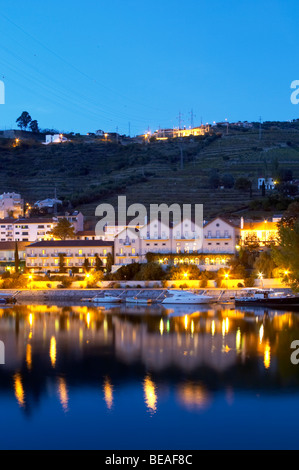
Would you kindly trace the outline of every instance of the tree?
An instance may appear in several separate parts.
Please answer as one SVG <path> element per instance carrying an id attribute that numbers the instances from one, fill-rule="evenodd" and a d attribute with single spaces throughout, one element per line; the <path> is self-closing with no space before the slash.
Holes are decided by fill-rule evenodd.
<path id="1" fill-rule="evenodd" d="M 230 174 L 224 174 L 221 180 L 223 186 L 226 188 L 230 189 L 234 187 L 234 183 L 235 183 L 234 177 Z"/>
<path id="2" fill-rule="evenodd" d="M 254 264 L 254 267 L 258 272 L 263 274 L 263 277 L 270 278 L 272 278 L 274 269 L 277 267 L 275 262 L 269 251 L 265 251 L 260 253 Z"/>
<path id="3" fill-rule="evenodd" d="M 299 245 L 299 219 L 291 226 L 281 224 L 279 228 L 279 236 L 280 242 L 278 247 L 272 247 L 272 257 L 276 264 L 284 273 L 286 282 L 295 292 L 299 292 L 299 253 L 298 249 Z"/>
<path id="4" fill-rule="evenodd" d="M 136 280 L 147 280 L 149 281 L 162 280 L 165 276 L 163 269 L 160 264 L 152 262 L 149 263 L 141 265 L 141 269 L 140 270 L 135 277 Z"/>
<path id="5" fill-rule="evenodd" d="M 111 274 L 109 278 L 112 280 L 120 281 L 127 280 L 131 280 L 135 279 L 136 275 L 138 275 L 142 265 L 139 263 L 135 262 L 127 265 L 125 265 L 118 269 L 115 273 Z"/>
<path id="6" fill-rule="evenodd" d="M 171 267 L 167 276 L 170 280 L 199 280 L 201 274 L 200 270 L 197 266 L 189 264 L 180 264 L 179 266 L 175 266 Z"/>
<path id="7" fill-rule="evenodd" d="M 29 125 L 30 129 L 33 133 L 39 133 L 38 121 L 36 120 L 32 120 Z"/>
<path id="8" fill-rule="evenodd" d="M 15 254 L 14 256 L 15 260 L 14 258 L 15 264 L 15 272 L 17 273 L 19 270 L 19 266 L 20 262 L 19 261 L 18 244 L 19 243 L 15 242 Z"/>
<path id="9" fill-rule="evenodd" d="M 108 253 L 107 257 L 107 261 L 106 265 L 107 273 L 110 273 L 112 268 L 112 266 L 114 262 L 113 255 L 110 253 Z"/>
<path id="10" fill-rule="evenodd" d="M 76 238 L 75 237 L 75 233 L 73 225 L 65 218 L 61 218 L 58 222 L 56 226 L 49 232 L 49 235 L 52 235 L 54 239 L 55 238 L 63 240 Z"/>
<path id="11" fill-rule="evenodd" d="M 212 189 L 217 189 L 219 187 L 220 183 L 220 178 L 217 172 L 218 171 L 214 171 L 216 170 L 212 171 L 210 176 L 209 179 L 209 187 Z"/>
<path id="12" fill-rule="evenodd" d="M 299 220 L 299 202 L 294 202 L 289 205 L 287 209 L 284 213 L 282 218 L 279 224 L 281 226 L 293 227 L 295 223 Z"/>
<path id="13" fill-rule="evenodd" d="M 59 253 L 59 271 L 60 273 L 64 273 L 65 271 L 65 254 L 63 253 Z"/>
<path id="14" fill-rule="evenodd" d="M 101 259 L 96 252 L 95 257 L 95 271 L 98 272 L 102 270 L 103 268 L 103 263 Z"/>
<path id="15" fill-rule="evenodd" d="M 16 122 L 19 128 L 20 126 L 21 130 L 26 129 L 31 121 L 31 117 L 27 111 L 24 111 L 19 118 L 17 118 Z"/>
<path id="16" fill-rule="evenodd" d="M 243 191 L 245 191 L 249 190 L 252 186 L 252 184 L 250 180 L 244 177 L 239 177 L 235 182 L 235 186 L 234 184 L 235 189 Z"/>
<path id="17" fill-rule="evenodd" d="M 93 273 L 88 279 L 86 285 L 87 288 L 98 288 L 98 282 L 99 282 L 103 281 L 104 277 L 104 275 L 102 271 L 100 271 Z"/>
<path id="18" fill-rule="evenodd" d="M 90 264 L 88 258 L 85 258 L 84 261 L 83 265 L 84 267 L 85 272 L 88 272 L 90 268 Z"/>

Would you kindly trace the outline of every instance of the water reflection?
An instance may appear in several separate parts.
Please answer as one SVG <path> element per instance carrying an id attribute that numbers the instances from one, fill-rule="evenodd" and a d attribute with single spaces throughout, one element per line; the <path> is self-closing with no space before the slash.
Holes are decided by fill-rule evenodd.
<path id="1" fill-rule="evenodd" d="M 52 336 L 50 342 L 50 349 L 49 353 L 51 362 L 53 368 L 55 368 L 56 362 L 56 340 L 54 336 Z"/>
<path id="2" fill-rule="evenodd" d="M 69 408 L 68 410 L 69 399 L 67 385 L 65 379 L 61 377 L 58 378 L 57 388 L 59 399 L 64 412 L 68 412 Z"/>
<path id="3" fill-rule="evenodd" d="M 157 408 L 157 399 L 156 386 L 150 376 L 151 375 L 147 375 L 144 380 L 143 386 L 144 390 L 145 402 L 148 409 L 152 414 L 156 412 Z"/>
<path id="4" fill-rule="evenodd" d="M 111 410 L 113 406 L 113 387 L 112 385 L 109 377 L 105 377 L 104 382 L 104 398 L 108 409 Z"/>
<path id="5" fill-rule="evenodd" d="M 202 383 L 187 382 L 178 386 L 177 391 L 177 396 L 180 403 L 190 410 L 201 410 L 206 408 L 210 405 L 211 399 L 211 395 L 207 389 L 206 389 Z"/>
<path id="6" fill-rule="evenodd" d="M 20 407 L 24 407 L 25 405 L 25 395 L 23 386 L 22 382 L 22 378 L 20 374 L 21 373 L 17 373 L 13 376 L 14 390 L 15 396 Z"/>
<path id="7" fill-rule="evenodd" d="M 299 381 L 297 370 L 290 362 L 289 346 L 293 338 L 299 337 L 299 316 L 291 312 L 278 312 L 271 310 L 240 310 L 229 307 L 205 308 L 180 307 L 166 310 L 158 307 L 146 307 L 122 306 L 103 308 L 88 306 L 45 306 L 31 305 L 0 309 L 0 340 L 5 342 L 7 363 L 0 367 L 0 404 L 2 392 L 9 390 L 21 409 L 37 410 L 43 398 L 50 397 L 52 388 L 56 389 L 56 398 L 65 413 L 71 410 L 72 390 L 90 387 L 98 389 L 98 396 L 103 396 L 106 409 L 113 411 L 117 410 L 119 393 L 129 383 L 134 384 L 150 415 L 158 414 L 158 404 L 165 390 L 173 390 L 180 407 L 188 410 L 201 411 L 212 407 L 215 390 L 223 390 L 231 404 L 237 388 L 287 391 L 287 384 L 298 387 Z"/>

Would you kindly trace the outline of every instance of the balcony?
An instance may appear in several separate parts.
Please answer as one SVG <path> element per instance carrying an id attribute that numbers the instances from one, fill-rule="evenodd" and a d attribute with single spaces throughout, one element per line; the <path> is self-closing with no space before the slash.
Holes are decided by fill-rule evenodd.
<path id="1" fill-rule="evenodd" d="M 217 240 L 223 239 L 225 240 L 230 239 L 233 237 L 230 235 L 226 235 L 220 236 L 222 235 L 217 236 L 209 235 L 205 235 L 204 238 L 210 240 L 214 239 Z"/>

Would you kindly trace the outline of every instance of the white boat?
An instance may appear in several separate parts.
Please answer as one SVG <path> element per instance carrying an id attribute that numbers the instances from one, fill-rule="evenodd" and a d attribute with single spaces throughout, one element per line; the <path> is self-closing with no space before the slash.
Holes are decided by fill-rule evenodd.
<path id="1" fill-rule="evenodd" d="M 198 294 L 194 292 L 181 290 L 171 290 L 167 292 L 167 296 L 162 302 L 162 304 L 206 304 L 216 301 L 213 297 L 203 294 Z"/>
<path id="2" fill-rule="evenodd" d="M 131 303 L 147 305 L 152 303 L 152 299 L 147 298 L 143 298 L 136 296 L 134 297 L 126 297 L 126 299 L 125 299 L 127 303 Z"/>
<path id="3" fill-rule="evenodd" d="M 91 299 L 91 302 L 98 303 L 121 303 L 122 301 L 123 300 L 119 297 L 107 294 L 104 294 L 104 296 L 96 296 Z"/>

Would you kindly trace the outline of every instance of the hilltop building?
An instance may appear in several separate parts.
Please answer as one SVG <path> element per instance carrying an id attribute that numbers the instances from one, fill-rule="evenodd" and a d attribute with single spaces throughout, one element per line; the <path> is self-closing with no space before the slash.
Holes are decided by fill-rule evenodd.
<path id="1" fill-rule="evenodd" d="M 67 137 L 66 139 L 62 134 L 56 134 L 52 135 L 46 135 L 46 141 L 42 143 L 45 145 L 54 144 L 56 144 L 63 143 L 68 141 Z"/>
<path id="2" fill-rule="evenodd" d="M 3 193 L 0 197 L 0 219 L 3 219 L 9 217 L 17 218 L 21 216 L 23 216 L 24 204 L 24 200 L 22 199 L 20 194 L 13 192 L 11 193 Z"/>
<path id="3" fill-rule="evenodd" d="M 62 201 L 55 198 L 47 198 L 47 199 L 36 201 L 33 205 L 39 209 L 53 209 L 55 205 L 61 205 L 62 203 Z"/>
<path id="4" fill-rule="evenodd" d="M 274 190 L 275 188 L 276 183 L 274 179 L 271 177 L 269 178 L 259 178 L 258 181 L 258 189 L 261 190 L 264 184 L 265 187 L 265 190 Z"/>

